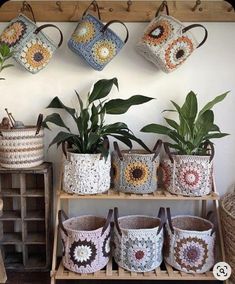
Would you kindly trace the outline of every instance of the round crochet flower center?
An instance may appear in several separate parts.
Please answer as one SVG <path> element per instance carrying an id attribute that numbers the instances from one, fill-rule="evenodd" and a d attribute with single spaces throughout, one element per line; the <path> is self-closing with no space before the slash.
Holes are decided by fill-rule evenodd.
<path id="1" fill-rule="evenodd" d="M 0 37 L 0 42 L 7 44 L 9 47 L 13 47 L 14 46 L 18 43 L 25 33 L 26 31 L 26 26 L 24 22 L 20 20 L 17 21 L 13 23 L 4 30 Z"/>
<path id="2" fill-rule="evenodd" d="M 72 37 L 76 42 L 80 43 L 84 43 L 88 42 L 92 40 L 95 34 L 95 30 L 94 26 L 92 22 L 85 21 L 85 22 L 80 23 L 72 36 Z"/>
<path id="3" fill-rule="evenodd" d="M 139 250 L 135 253 L 135 257 L 138 261 L 139 260 L 143 259 L 145 254 L 144 255 L 144 251 L 140 250 Z"/>
<path id="4" fill-rule="evenodd" d="M 176 68 L 185 61 L 190 54 L 191 54 L 194 49 L 192 41 L 187 37 L 183 36 L 182 36 L 170 43 L 165 52 L 165 58 L 166 64 L 168 69 L 172 70 Z"/>
<path id="5" fill-rule="evenodd" d="M 177 174 L 179 178 L 179 182 L 182 187 L 192 190 L 194 190 L 200 187 L 200 186 L 203 182 L 203 177 L 204 169 L 198 164 L 192 165 L 194 164 L 188 163 L 183 163 L 179 168 L 178 174 Z"/>
<path id="6" fill-rule="evenodd" d="M 165 20 L 159 20 L 159 21 L 155 23 L 148 28 L 147 32 L 144 36 L 143 40 L 148 43 L 152 45 L 157 45 L 161 44 L 165 41 L 167 40 L 173 29 L 169 22 Z"/>
<path id="7" fill-rule="evenodd" d="M 96 61 L 100 64 L 105 64 L 107 63 L 115 56 L 116 52 L 116 47 L 114 43 L 112 41 L 108 40 L 103 40 L 94 44 L 93 48 L 92 49 L 92 53 L 95 61 Z"/>
<path id="8" fill-rule="evenodd" d="M 125 170 L 125 177 L 127 182 L 135 186 L 139 186 L 144 184 L 148 180 L 149 174 L 149 170 L 148 166 L 144 163 L 140 162 L 135 162 L 128 164 Z"/>

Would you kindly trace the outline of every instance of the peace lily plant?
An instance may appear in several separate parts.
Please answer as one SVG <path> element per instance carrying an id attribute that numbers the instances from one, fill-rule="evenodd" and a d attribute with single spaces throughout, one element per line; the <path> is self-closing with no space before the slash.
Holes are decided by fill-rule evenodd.
<path id="1" fill-rule="evenodd" d="M 13 55 L 13 53 L 8 46 L 9 45 L 4 44 L 0 44 L 0 74 L 4 69 L 14 66 L 11 64 L 6 64 L 6 63 Z M 1 78 L 0 76 L 0 80 L 5 80 L 5 78 Z"/>
<path id="2" fill-rule="evenodd" d="M 131 149 L 133 140 L 149 151 L 148 147 L 139 139 L 134 135 L 125 123 L 121 122 L 116 122 L 109 125 L 106 121 L 106 114 L 113 115 L 118 115 L 126 113 L 131 106 L 145 103 L 151 100 L 149 97 L 138 95 L 133 96 L 128 99 L 109 99 L 107 98 L 114 85 L 118 90 L 118 81 L 116 77 L 108 80 L 104 79 L 97 81 L 85 100 L 82 100 L 81 96 L 76 92 L 78 103 L 78 109 L 69 107 L 63 104 L 61 100 L 56 96 L 46 108 L 63 109 L 69 114 L 76 126 L 76 132 L 72 132 L 69 126 L 66 125 L 59 113 L 53 113 L 47 116 L 44 121 L 44 127 L 49 128 L 48 122 L 66 129 L 58 133 L 50 144 L 50 146 L 56 144 L 59 146 L 67 142 L 69 147 L 66 160 L 64 166 L 64 190 L 71 193 L 86 194 L 102 192 L 107 191 L 110 186 L 110 159 L 108 145 L 108 138 L 112 137 L 124 143 Z"/>
<path id="3" fill-rule="evenodd" d="M 143 132 L 161 134 L 165 135 L 172 141 L 164 144 L 164 145 L 169 157 L 162 161 L 163 181 L 166 189 L 173 193 L 194 196 L 204 195 L 210 193 L 212 188 L 212 162 L 214 150 L 212 139 L 221 138 L 226 136 L 229 134 L 221 132 L 219 127 L 214 123 L 214 113 L 212 109 L 216 104 L 224 100 L 228 93 L 227 92 L 214 98 L 213 100 L 209 102 L 200 110 L 198 110 L 198 103 L 196 94 L 191 91 L 187 96 L 182 106 L 179 106 L 176 102 L 171 101 L 175 109 L 171 110 L 167 110 L 163 112 L 171 111 L 176 112 L 179 118 L 177 121 L 164 117 L 167 125 L 155 124 L 151 124 L 147 125 L 140 130 Z M 208 156 L 208 146 L 212 153 Z M 170 153 L 170 149 L 174 149 L 174 153 Z"/>

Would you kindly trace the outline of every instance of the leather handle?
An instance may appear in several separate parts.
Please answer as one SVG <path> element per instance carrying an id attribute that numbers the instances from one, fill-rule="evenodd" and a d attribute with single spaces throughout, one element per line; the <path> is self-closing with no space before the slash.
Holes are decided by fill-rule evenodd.
<path id="1" fill-rule="evenodd" d="M 108 215 L 107 216 L 106 221 L 101 233 L 101 237 L 103 235 L 109 226 L 110 224 L 113 213 L 113 209 L 109 209 Z"/>
<path id="2" fill-rule="evenodd" d="M 114 23 L 119 23 L 123 25 L 125 27 L 126 31 L 127 35 L 126 33 L 126 37 L 124 41 L 125 44 L 128 40 L 129 36 L 129 32 L 127 26 L 121 21 L 117 20 L 113 20 L 111 21 L 110 21 L 105 25 L 104 26 L 101 30 L 101 32 L 105 32 L 110 25 Z"/>
<path id="3" fill-rule="evenodd" d="M 174 229 L 172 224 L 171 213 L 169 206 L 167 209 L 166 207 L 167 215 L 168 224 L 173 235 L 174 233 Z"/>
<path id="4" fill-rule="evenodd" d="M 203 25 L 199 24 L 193 24 L 191 25 L 190 25 L 182 29 L 182 33 L 184 33 L 191 29 L 198 27 L 199 27 L 203 28 L 205 32 L 203 40 L 201 42 L 197 47 L 198 48 L 204 44 L 207 39 L 208 35 L 208 31 L 207 30 Z"/>
<path id="5" fill-rule="evenodd" d="M 163 143 L 162 140 L 159 139 L 159 141 L 158 139 L 154 147 L 152 153 L 153 151 L 154 155 L 152 159 L 152 162 L 155 160 L 160 153 L 161 149 Z"/>
<path id="6" fill-rule="evenodd" d="M 204 149 L 210 151 L 210 163 L 213 159 L 215 154 L 215 150 L 214 145 L 211 141 L 208 140 L 204 142 Z"/>
<path id="7" fill-rule="evenodd" d="M 61 228 L 63 232 L 64 232 L 67 237 L 68 235 L 67 230 L 65 228 L 62 221 L 62 216 L 66 221 L 68 218 L 68 217 L 66 213 L 62 210 L 59 210 L 58 215 L 58 224 L 59 228 Z"/>
<path id="8" fill-rule="evenodd" d="M 98 17 L 100 21 L 101 19 L 100 10 L 97 2 L 95 0 L 93 1 L 92 1 L 84 12 L 82 16 L 83 19 L 85 16 L 86 16 L 89 9 L 92 5 L 96 8 L 94 9 L 97 9 Z"/>
<path id="9" fill-rule="evenodd" d="M 157 232 L 157 236 L 159 234 L 165 223 L 165 208 L 161 207 L 159 210 L 158 215 L 158 219 L 159 217 L 161 221 Z"/>
<path id="10" fill-rule="evenodd" d="M 117 142 L 115 140 L 113 143 L 114 149 L 116 152 L 118 156 L 121 161 L 123 160 L 123 156 L 122 155 L 119 147 Z"/>
<path id="11" fill-rule="evenodd" d="M 21 14 L 22 13 L 26 11 L 29 11 L 31 14 L 34 22 L 36 25 L 36 21 L 35 16 L 33 10 L 31 6 L 27 1 L 23 1 L 22 6 L 20 12 L 21 10 Z"/>
<path id="12" fill-rule="evenodd" d="M 120 236 L 122 236 L 122 232 L 120 228 L 118 219 L 119 217 L 118 209 L 116 206 L 114 209 L 114 223 L 118 232 Z"/>
<path id="13" fill-rule="evenodd" d="M 60 35 L 60 40 L 58 46 L 59 47 L 62 45 L 63 41 L 63 35 L 60 29 L 56 26 L 52 24 L 47 24 L 43 25 L 37 28 L 34 33 L 37 34 L 42 30 L 46 28 L 51 27 L 55 28 L 59 31 Z"/>
<path id="14" fill-rule="evenodd" d="M 166 14 L 169 15 L 169 10 L 168 6 L 167 1 L 163 1 L 159 7 L 155 15 L 155 17 L 158 17 L 161 11 L 162 13 L 165 7 L 166 10 Z"/>
<path id="15" fill-rule="evenodd" d="M 172 163 L 174 162 L 174 160 L 172 156 L 170 151 L 169 144 L 166 142 L 162 143 L 164 144 L 164 149 L 169 158 Z"/>
<path id="16" fill-rule="evenodd" d="M 109 150 L 109 141 L 108 137 L 105 137 L 103 143 L 103 147 L 107 150 Z M 100 160 L 103 159 L 103 154 L 101 154 L 100 159 Z"/>
<path id="17" fill-rule="evenodd" d="M 217 219 L 214 212 L 213 211 L 209 211 L 207 214 L 206 219 L 212 222 L 213 223 L 213 227 L 211 233 L 211 237 L 215 231 L 216 233 L 217 225 Z"/>
<path id="18" fill-rule="evenodd" d="M 36 128 L 37 128 L 36 131 L 35 136 L 38 135 L 41 129 L 43 121 L 43 114 L 39 114 L 37 121 Z"/>
<path id="19" fill-rule="evenodd" d="M 62 144 L 62 151 L 66 159 L 68 158 L 67 151 L 67 146 L 68 148 L 67 142 L 63 141 Z"/>

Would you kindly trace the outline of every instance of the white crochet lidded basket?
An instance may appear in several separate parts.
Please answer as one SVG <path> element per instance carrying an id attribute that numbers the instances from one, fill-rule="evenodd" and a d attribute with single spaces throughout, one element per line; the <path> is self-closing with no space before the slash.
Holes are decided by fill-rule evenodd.
<path id="1" fill-rule="evenodd" d="M 166 229 L 165 233 L 164 248 L 164 258 L 167 263 L 176 269 L 188 273 L 204 273 L 210 270 L 214 264 L 215 254 L 214 256 L 215 246 L 215 227 L 213 223 L 208 220 L 199 217 L 191 216 L 176 216 L 171 218 L 170 208 L 167 208 L 167 217 L 168 221 L 165 227 Z"/>
<path id="2" fill-rule="evenodd" d="M 163 256 L 162 257 L 163 237 L 163 227 L 165 220 L 165 209 L 160 207 L 158 217 L 152 217 L 140 215 L 135 215 L 122 217 L 118 218 L 118 210 L 116 207 L 114 210 L 114 250 L 113 252 L 116 263 L 121 267 L 129 271 L 138 272 L 147 272 L 152 270 L 159 266 L 162 262 Z"/>

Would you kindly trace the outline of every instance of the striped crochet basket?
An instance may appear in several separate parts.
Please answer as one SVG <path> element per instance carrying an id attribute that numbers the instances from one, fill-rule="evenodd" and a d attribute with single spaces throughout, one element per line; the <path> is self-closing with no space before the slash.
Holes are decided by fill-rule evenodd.
<path id="1" fill-rule="evenodd" d="M 11 169 L 20 168 L 29 168 L 37 166 L 43 163 L 44 159 L 44 142 L 43 140 L 44 136 L 44 132 L 42 127 L 37 134 L 38 127 L 32 126 L 26 126 L 25 128 L 19 129 L 4 129 L 0 130 L 0 166 L 7 168 L 13 168 Z"/>

